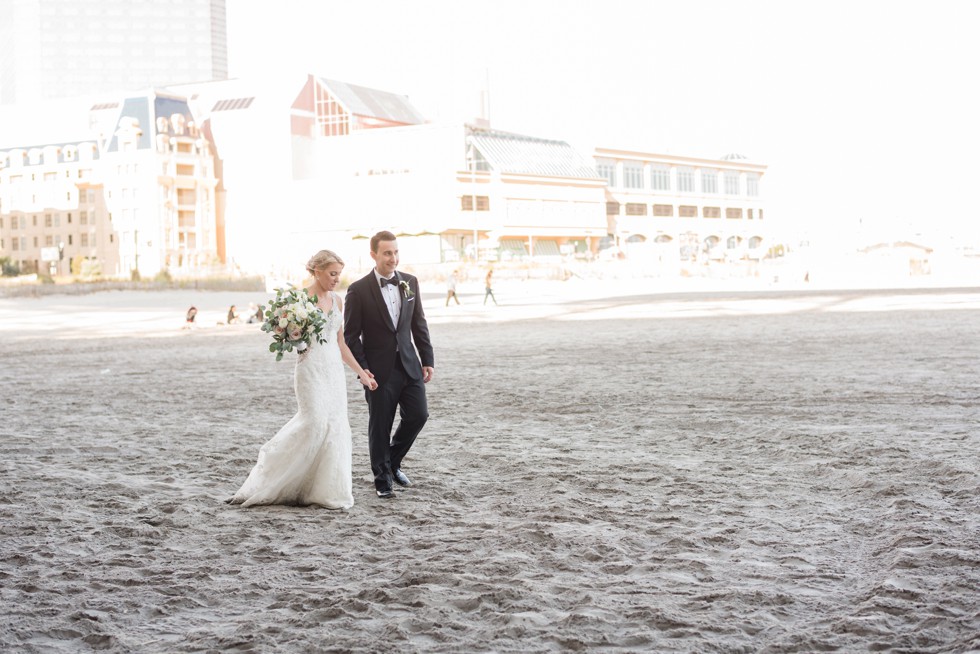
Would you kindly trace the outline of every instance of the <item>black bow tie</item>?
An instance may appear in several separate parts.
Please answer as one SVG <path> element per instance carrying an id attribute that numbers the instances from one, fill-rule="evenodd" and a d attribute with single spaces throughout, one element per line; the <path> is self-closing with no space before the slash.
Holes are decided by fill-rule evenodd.
<path id="1" fill-rule="evenodd" d="M 380 285 L 383 289 L 386 285 L 398 286 L 398 281 L 396 277 L 392 277 L 391 279 L 380 278 Z"/>

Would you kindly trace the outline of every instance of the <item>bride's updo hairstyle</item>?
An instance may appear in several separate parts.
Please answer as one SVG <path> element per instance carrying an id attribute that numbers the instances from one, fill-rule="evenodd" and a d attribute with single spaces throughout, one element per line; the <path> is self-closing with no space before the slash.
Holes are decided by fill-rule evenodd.
<path id="1" fill-rule="evenodd" d="M 335 253 L 329 250 L 321 250 L 311 257 L 307 264 L 306 268 L 310 275 L 313 275 L 315 271 L 322 270 L 331 264 L 336 263 L 345 266 L 343 260 Z"/>

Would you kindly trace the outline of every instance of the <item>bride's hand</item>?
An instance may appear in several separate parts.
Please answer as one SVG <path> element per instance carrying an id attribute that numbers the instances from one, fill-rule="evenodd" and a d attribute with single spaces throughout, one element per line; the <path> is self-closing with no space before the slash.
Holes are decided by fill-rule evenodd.
<path id="1" fill-rule="evenodd" d="M 369 370 L 364 370 L 359 374 L 359 379 L 361 383 L 372 391 L 376 390 L 378 386 L 373 374 Z"/>

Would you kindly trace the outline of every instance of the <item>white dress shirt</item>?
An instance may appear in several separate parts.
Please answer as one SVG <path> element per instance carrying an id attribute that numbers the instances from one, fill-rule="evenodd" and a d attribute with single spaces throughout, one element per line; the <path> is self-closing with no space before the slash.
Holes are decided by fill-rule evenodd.
<path id="1" fill-rule="evenodd" d="M 392 320 L 393 327 L 397 327 L 400 314 L 401 302 L 401 295 L 400 288 L 396 285 L 387 284 L 379 288 L 384 299 L 385 299 L 389 314 Z M 380 287 L 382 278 L 375 268 L 374 274 Z M 394 275 L 388 279 L 394 279 Z"/>

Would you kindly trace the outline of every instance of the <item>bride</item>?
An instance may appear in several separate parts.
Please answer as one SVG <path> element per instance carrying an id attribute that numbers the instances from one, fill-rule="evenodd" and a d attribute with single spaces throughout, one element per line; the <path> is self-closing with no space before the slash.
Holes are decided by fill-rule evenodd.
<path id="1" fill-rule="evenodd" d="M 344 341 L 342 300 L 334 290 L 339 283 L 344 264 L 337 254 L 322 249 L 312 257 L 306 266 L 314 281 L 306 292 L 317 297 L 317 305 L 327 319 L 322 335 L 327 337 L 324 343 L 312 342 L 307 350 L 300 354 L 295 367 L 294 385 L 299 411 L 274 437 L 261 447 L 257 461 L 241 488 L 226 502 L 246 506 L 272 504 L 303 505 L 319 505 L 327 508 L 346 509 L 353 505 L 352 484 L 352 439 L 347 410 L 347 391 L 342 361 L 358 374 L 361 383 L 373 391 L 378 386 L 370 373 L 361 368 Z"/>

